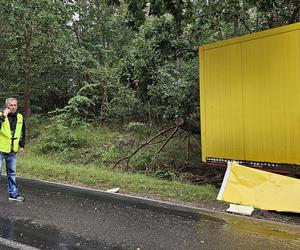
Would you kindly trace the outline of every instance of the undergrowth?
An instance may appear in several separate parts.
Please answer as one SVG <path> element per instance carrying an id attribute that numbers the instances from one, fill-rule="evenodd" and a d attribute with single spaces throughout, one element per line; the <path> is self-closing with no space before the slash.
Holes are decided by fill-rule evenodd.
<path id="1" fill-rule="evenodd" d="M 125 160 L 119 165 L 115 166 L 116 162 L 126 156 L 130 155 L 138 147 L 162 129 L 157 127 L 151 128 L 140 122 L 132 122 L 124 126 L 116 126 L 112 127 L 104 126 L 90 125 L 83 123 L 74 125 L 70 125 L 67 121 L 58 119 L 48 119 L 35 116 L 30 118 L 28 122 L 29 138 L 32 150 L 35 154 L 55 159 L 62 164 L 69 163 L 84 166 L 87 164 L 96 164 L 107 168 L 121 171 L 125 170 L 134 173 L 142 173 L 160 179 L 170 180 L 189 181 L 200 165 L 200 152 L 199 145 L 195 139 L 190 141 L 189 153 L 187 153 L 187 139 L 185 135 L 181 133 L 178 137 L 172 138 L 160 153 L 157 153 L 169 135 L 160 137 L 153 141 L 153 145 L 148 145 L 144 147 L 131 158 L 127 167 Z M 41 120 L 46 121 L 41 124 Z"/>

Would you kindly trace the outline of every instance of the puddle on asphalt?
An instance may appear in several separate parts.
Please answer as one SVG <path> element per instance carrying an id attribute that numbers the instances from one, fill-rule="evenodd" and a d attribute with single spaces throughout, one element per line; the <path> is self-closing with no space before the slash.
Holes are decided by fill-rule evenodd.
<path id="1" fill-rule="evenodd" d="M 218 218 L 223 222 L 212 221 L 208 218 L 205 218 L 204 221 L 200 218 L 198 222 L 198 241 L 202 244 L 203 248 L 209 249 L 213 245 L 215 249 L 242 249 L 246 250 L 261 249 L 274 249 L 283 250 L 299 249 L 300 243 L 300 228 L 278 224 L 259 221 L 249 219 L 230 216 L 223 216 Z M 212 222 L 218 222 L 216 223 L 210 223 Z"/>
<path id="2" fill-rule="evenodd" d="M 257 249 L 262 249 L 265 245 L 270 246 L 266 249 L 299 249 L 300 243 L 300 228 L 295 227 L 281 224 L 277 223 L 273 223 L 239 218 L 229 217 L 223 219 L 226 221 L 227 233 L 233 237 L 237 237 L 236 238 L 239 242 L 243 241 L 247 250 L 247 245 L 251 246 L 255 245 Z"/>
<path id="3" fill-rule="evenodd" d="M 94 241 L 90 239 L 85 239 L 81 237 L 64 232 L 54 227 L 50 226 L 39 225 L 37 222 L 30 220 L 15 220 L 3 218 L 0 218 L 0 237 L 13 241 L 21 243 L 30 246 L 42 249 L 98 249 L 121 250 L 128 249 L 128 248 L 105 242 Z"/>
<path id="4" fill-rule="evenodd" d="M 300 244 L 300 227 L 298 230 L 295 228 L 278 224 L 271 224 L 267 222 L 258 221 L 241 219 L 239 218 L 226 218 L 225 220 L 227 224 L 232 231 L 237 231 L 241 233 L 253 233 L 258 234 L 262 236 L 269 237 L 273 237 L 277 239 L 288 240 L 298 240 Z"/>

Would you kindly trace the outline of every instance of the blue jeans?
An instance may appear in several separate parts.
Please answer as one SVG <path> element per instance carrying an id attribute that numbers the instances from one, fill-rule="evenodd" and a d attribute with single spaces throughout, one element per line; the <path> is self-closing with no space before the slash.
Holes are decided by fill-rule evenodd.
<path id="1" fill-rule="evenodd" d="M 0 153 L 0 175 L 1 177 L 2 169 L 2 164 L 4 159 L 6 163 L 6 168 L 8 183 L 8 192 L 11 196 L 15 197 L 19 192 L 19 190 L 16 183 L 16 161 L 17 155 L 13 153 L 14 154 L 5 154 L 1 152 Z"/>

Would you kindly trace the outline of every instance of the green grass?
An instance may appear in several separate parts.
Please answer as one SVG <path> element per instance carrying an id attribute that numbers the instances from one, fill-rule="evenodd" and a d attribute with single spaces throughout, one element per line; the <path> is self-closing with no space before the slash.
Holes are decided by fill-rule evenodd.
<path id="1" fill-rule="evenodd" d="M 120 164 L 118 171 L 113 171 L 112 169 L 116 161 L 131 153 L 141 144 L 157 133 L 162 128 L 153 128 L 142 126 L 137 123 L 130 123 L 130 129 L 123 125 L 122 127 L 90 126 L 65 127 L 65 121 L 49 121 L 40 126 L 39 119 L 31 119 L 28 126 L 29 130 L 25 156 L 18 158 L 17 175 L 25 177 L 70 184 L 103 190 L 119 187 L 121 193 L 156 198 L 194 202 L 214 201 L 218 191 L 210 185 L 191 185 L 186 179 L 182 178 L 189 170 L 184 171 L 188 166 L 196 167 L 200 166 L 200 157 L 199 146 L 194 143 L 191 148 L 189 162 L 186 158 L 186 141 L 183 136 L 177 138 L 173 138 L 160 154 L 156 154 L 164 141 L 169 135 L 157 140 L 162 142 L 143 148 L 131 159 L 127 173 L 125 163 Z"/>
<path id="2" fill-rule="evenodd" d="M 18 164 L 17 175 L 24 177 L 70 184 L 103 190 L 119 187 L 120 189 L 120 193 L 129 194 L 134 194 L 147 197 L 158 197 L 164 199 L 177 199 L 177 200 L 194 202 L 215 200 L 217 192 L 215 188 L 209 185 L 200 186 L 172 181 L 166 181 L 157 179 L 141 174 L 136 174 L 113 171 L 102 166 L 98 166 L 95 164 L 84 165 L 74 164 L 61 164 L 53 158 L 37 155 L 27 148 L 26 154 L 23 156 L 18 158 Z"/>

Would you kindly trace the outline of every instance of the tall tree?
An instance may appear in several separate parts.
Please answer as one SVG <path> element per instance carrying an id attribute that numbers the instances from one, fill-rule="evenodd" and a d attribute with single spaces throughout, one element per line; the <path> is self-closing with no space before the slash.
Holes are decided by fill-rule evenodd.
<path id="1" fill-rule="evenodd" d="M 11 58 L 10 62 L 6 61 L 5 63 L 12 63 L 19 69 L 14 69 L 16 76 L 13 78 L 6 80 L 12 84 L 16 84 L 20 85 L 23 81 L 23 94 L 25 115 L 28 116 L 31 114 L 31 92 L 33 85 L 31 84 L 37 81 L 34 79 L 37 75 L 38 69 L 40 65 L 38 60 L 42 58 L 41 53 L 47 54 L 44 51 L 51 49 L 45 41 L 57 38 L 57 35 L 65 34 L 69 34 L 67 31 L 67 23 L 71 20 L 72 12 L 67 10 L 69 7 L 61 1 L 35 0 L 18 1 L 16 0 L 8 1 L 0 0 L 0 13 L 2 17 L 1 21 L 6 28 L 4 33 L 2 35 L 3 46 L 10 50 L 9 58 Z M 47 62 L 47 57 L 42 59 Z M 60 32 L 63 28 L 64 32 Z M 40 64 L 45 66 L 45 63 Z"/>

